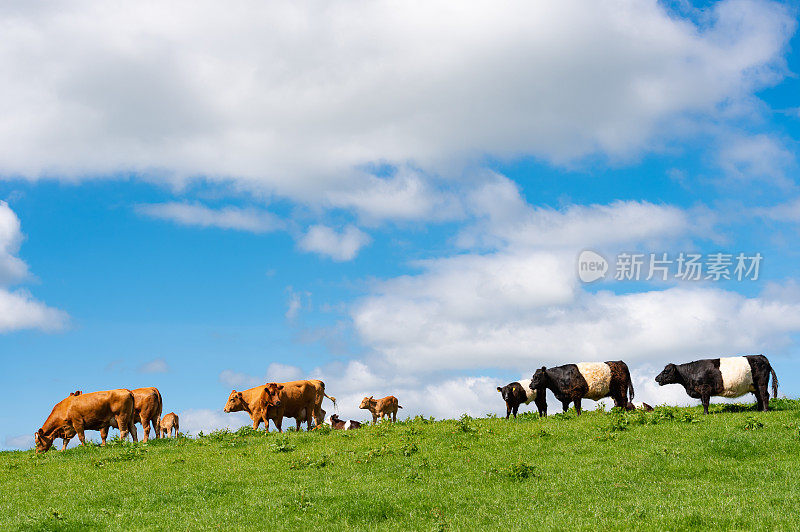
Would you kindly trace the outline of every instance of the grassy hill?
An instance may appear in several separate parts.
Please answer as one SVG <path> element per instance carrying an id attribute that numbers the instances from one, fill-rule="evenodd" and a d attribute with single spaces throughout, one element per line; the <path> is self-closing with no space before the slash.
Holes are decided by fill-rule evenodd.
<path id="1" fill-rule="evenodd" d="M 757 413 L 748 405 L 716 405 L 707 417 L 697 408 L 658 407 L 654 413 L 588 412 L 577 418 L 572 411 L 543 419 L 527 414 L 515 420 L 492 418 L 434 421 L 422 418 L 346 432 L 320 431 L 280 434 L 243 430 L 138 444 L 117 442 L 105 448 L 92 446 L 36 456 L 32 451 L 0 453 L 0 530 L 155 529 L 370 529 L 456 530 L 471 529 L 539 530 L 608 529 L 741 529 L 800 530 L 800 400 L 773 400 L 771 413 Z"/>

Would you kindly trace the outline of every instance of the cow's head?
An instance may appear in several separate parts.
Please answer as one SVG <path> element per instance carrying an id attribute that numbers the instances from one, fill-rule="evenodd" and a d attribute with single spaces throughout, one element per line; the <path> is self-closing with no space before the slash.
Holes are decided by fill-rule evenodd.
<path id="1" fill-rule="evenodd" d="M 668 384 L 675 383 L 679 383 L 679 376 L 676 364 L 671 363 L 666 365 L 663 371 L 659 375 L 655 377 L 655 381 L 661 386 Z"/>
<path id="2" fill-rule="evenodd" d="M 546 385 L 547 379 L 547 370 L 545 366 L 536 370 L 531 379 L 529 386 L 530 390 L 537 390 L 542 387 Z"/>
<path id="3" fill-rule="evenodd" d="M 332 414 L 329 419 L 333 425 L 333 423 L 338 423 L 340 420 L 337 414 Z"/>
<path id="4" fill-rule="evenodd" d="M 54 438 L 52 437 L 48 438 L 41 427 L 34 435 L 36 453 L 46 452 L 52 445 Z"/>
<path id="5" fill-rule="evenodd" d="M 82 391 L 78 390 L 76 391 L 72 392 L 71 391 L 70 396 L 77 396 L 82 394 Z"/>
<path id="6" fill-rule="evenodd" d="M 368 409 L 372 406 L 377 404 L 377 401 L 371 396 L 369 397 L 364 397 L 361 402 L 359 408 L 360 409 Z"/>
<path id="7" fill-rule="evenodd" d="M 501 393 L 503 399 L 507 402 L 508 402 L 509 397 L 512 392 L 511 385 L 507 385 L 503 387 L 497 387 L 497 391 Z"/>
<path id="8" fill-rule="evenodd" d="M 224 408 L 224 412 L 228 413 L 240 411 L 249 409 L 249 407 L 244 399 L 242 392 L 238 392 L 235 390 L 233 390 L 230 395 Z"/>
<path id="9" fill-rule="evenodd" d="M 268 383 L 263 389 L 261 397 L 262 406 L 266 408 L 271 407 L 277 407 L 281 406 L 281 392 L 284 388 L 283 385 L 275 383 Z"/>

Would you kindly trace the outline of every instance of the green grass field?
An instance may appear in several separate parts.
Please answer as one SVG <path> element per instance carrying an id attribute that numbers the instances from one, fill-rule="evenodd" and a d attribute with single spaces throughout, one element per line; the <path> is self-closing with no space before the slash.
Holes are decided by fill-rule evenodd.
<path id="1" fill-rule="evenodd" d="M 528 413 L 515 420 L 492 418 L 435 421 L 419 419 L 349 431 L 320 431 L 280 434 L 244 430 L 138 444 L 117 442 L 104 448 L 95 445 L 36 456 L 32 451 L 0 453 L 1 489 L 0 530 L 154 529 L 439 530 L 493 529 L 569 530 L 640 529 L 800 530 L 800 401 L 781 399 L 772 401 L 773 412 L 757 413 L 748 405 L 715 405 L 711 415 L 702 417 L 700 409 L 660 407 L 654 413 L 587 412 L 578 419 L 572 411 L 542 419 Z"/>

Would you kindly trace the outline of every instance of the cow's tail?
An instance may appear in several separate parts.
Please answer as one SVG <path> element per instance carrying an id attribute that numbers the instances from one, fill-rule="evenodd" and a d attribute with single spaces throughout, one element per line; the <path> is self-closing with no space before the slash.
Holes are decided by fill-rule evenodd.
<path id="1" fill-rule="evenodd" d="M 402 406 L 398 404 L 397 407 L 400 409 L 404 408 Z"/>
<path id="2" fill-rule="evenodd" d="M 772 386 L 773 398 L 777 398 L 778 388 L 779 385 L 777 376 L 773 368 L 770 365 L 770 369 L 772 380 Z"/>
<path id="3" fill-rule="evenodd" d="M 336 398 L 333 396 L 329 396 L 325 391 L 325 383 L 321 381 L 320 380 L 322 392 L 324 397 L 327 398 L 332 401 L 335 410 L 337 409 L 337 405 Z"/>

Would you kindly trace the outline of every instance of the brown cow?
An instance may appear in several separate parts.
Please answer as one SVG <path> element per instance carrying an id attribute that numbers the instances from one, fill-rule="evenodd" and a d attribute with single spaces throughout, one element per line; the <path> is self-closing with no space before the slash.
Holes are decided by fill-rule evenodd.
<path id="1" fill-rule="evenodd" d="M 264 391 L 265 385 L 262 385 L 242 391 L 232 390 L 223 410 L 227 413 L 243 411 L 247 412 L 250 416 L 253 424 L 253 430 L 258 428 L 263 419 L 263 411 L 262 407 L 263 403 L 262 395 Z"/>
<path id="2" fill-rule="evenodd" d="M 160 425 L 161 436 L 165 438 L 170 437 L 177 438 L 179 430 L 179 418 L 174 412 L 170 412 L 164 416 L 161 420 Z"/>
<path id="3" fill-rule="evenodd" d="M 289 408 L 288 413 L 284 413 L 284 417 L 295 417 L 298 429 L 301 422 L 306 422 L 310 424 L 312 416 L 317 426 L 324 421 L 325 411 L 321 409 L 322 400 L 326 397 L 336 404 L 336 398 L 325 394 L 325 385 L 321 380 L 314 379 L 310 380 L 291 381 L 284 383 L 276 383 L 292 388 L 300 388 L 303 394 L 308 385 L 314 390 L 313 408 L 297 410 Z M 257 429 L 263 420 L 268 427 L 268 421 L 264 419 L 264 413 L 261 409 L 263 403 L 260 399 L 266 384 L 238 392 L 234 389 L 230 394 L 224 410 L 226 413 L 242 411 L 248 412 L 253 423 L 253 428 Z M 275 414 L 271 413 L 269 418 L 274 420 Z M 290 396 L 295 396 L 294 391 Z M 309 416 L 309 411 L 313 415 Z"/>
<path id="4" fill-rule="evenodd" d="M 146 387 L 132 390 L 135 402 L 135 423 L 141 423 L 144 430 L 143 442 L 148 442 L 150 433 L 150 424 L 152 423 L 154 429 L 156 438 L 160 438 L 161 435 L 160 426 L 162 410 L 162 398 L 158 389 L 154 387 Z"/>
<path id="5" fill-rule="evenodd" d="M 303 421 L 307 421 L 307 429 L 311 430 L 311 414 L 315 412 L 318 390 L 314 385 L 306 381 L 293 381 L 288 383 L 269 383 L 262 389 L 260 405 L 255 409 L 261 413 L 268 431 L 270 419 L 274 422 L 278 431 L 282 433 L 282 417 L 296 418 L 296 429 L 300 431 L 300 426 Z"/>
<path id="6" fill-rule="evenodd" d="M 79 391 L 72 393 L 54 407 L 44 424 L 34 435 L 37 453 L 48 451 L 55 438 L 62 438 L 63 442 L 62 450 L 66 449 L 69 440 L 77 434 L 81 443 L 85 444 L 85 430 L 100 430 L 102 445 L 105 445 L 109 426 L 120 429 L 120 438 L 125 439 L 130 430 L 134 442 L 138 441 L 134 420 L 134 398 L 132 392 L 125 388 L 84 394 Z"/>
<path id="7" fill-rule="evenodd" d="M 397 414 L 397 410 L 403 407 L 398 404 L 398 399 L 393 396 L 388 396 L 376 401 L 373 396 L 369 397 L 364 397 L 359 407 L 361 409 L 367 409 L 372 413 L 373 419 L 373 424 L 376 423 L 379 417 L 383 421 L 384 416 L 389 416 L 389 421 L 396 421 Z"/>

